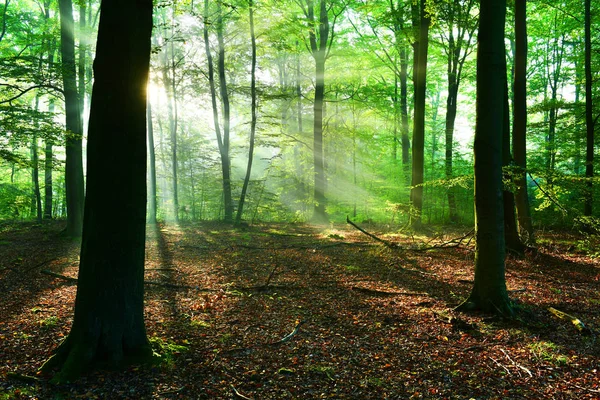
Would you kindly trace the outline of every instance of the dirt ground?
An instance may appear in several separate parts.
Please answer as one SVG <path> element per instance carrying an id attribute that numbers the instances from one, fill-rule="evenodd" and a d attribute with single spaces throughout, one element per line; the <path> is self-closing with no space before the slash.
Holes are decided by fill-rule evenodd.
<path id="1" fill-rule="evenodd" d="M 78 244 L 60 236 L 63 222 L 41 225 L 26 223 L 0 225 L 0 399 L 412 399 L 600 399 L 600 345 L 597 337 L 600 326 L 600 260 L 579 249 L 584 238 L 557 232 L 540 235 L 538 251 L 507 259 L 507 287 L 517 309 L 517 318 L 508 320 L 488 315 L 455 313 L 452 309 L 465 299 L 472 287 L 474 250 L 466 229 L 410 236 L 386 232 L 386 227 L 365 227 L 394 246 L 385 246 L 348 225 L 324 227 L 276 224 L 252 226 L 242 231 L 217 223 L 148 226 L 146 277 L 146 321 L 149 338 L 164 360 L 161 365 L 132 367 L 124 371 L 90 371 L 75 383 L 55 387 L 36 371 L 70 330 L 76 288 L 75 283 L 47 272 L 77 278 Z M 579 319 L 587 329 L 580 333 L 569 319 L 558 319 L 549 310 L 550 306 Z"/>

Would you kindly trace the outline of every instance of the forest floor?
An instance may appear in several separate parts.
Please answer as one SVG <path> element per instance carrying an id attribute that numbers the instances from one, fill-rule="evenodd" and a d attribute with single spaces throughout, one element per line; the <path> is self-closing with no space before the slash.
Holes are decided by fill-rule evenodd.
<path id="1" fill-rule="evenodd" d="M 585 238 L 561 232 L 540 234 L 538 251 L 521 258 L 507 257 L 508 294 L 518 307 L 517 318 L 509 320 L 487 315 L 457 313 L 452 310 L 470 293 L 473 277 L 473 240 L 447 242 L 467 232 L 446 229 L 445 234 L 412 235 L 392 234 L 382 227 L 365 227 L 394 246 L 380 244 L 347 224 L 323 228 L 306 225 L 258 225 L 242 231 L 218 223 L 148 226 L 146 277 L 146 325 L 151 342 L 164 357 L 161 366 L 133 367 L 123 371 L 93 371 L 71 384 L 55 386 L 35 372 L 70 330 L 76 288 L 75 283 L 43 272 L 48 271 L 75 278 L 78 264 L 78 244 L 60 237 L 61 222 L 40 225 L 25 223 L 0 225 L 0 399 L 373 399 L 544 399 L 600 399 L 600 258 L 591 258 L 579 248 L 586 245 Z M 589 330 L 580 333 L 570 321 L 556 318 L 549 310 L 550 306 L 580 319 Z"/>

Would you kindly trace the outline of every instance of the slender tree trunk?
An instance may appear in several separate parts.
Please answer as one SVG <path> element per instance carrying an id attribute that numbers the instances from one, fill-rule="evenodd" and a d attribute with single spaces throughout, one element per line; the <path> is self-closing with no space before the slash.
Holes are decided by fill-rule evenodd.
<path id="1" fill-rule="evenodd" d="M 253 0 L 249 0 L 249 18 L 251 41 L 251 51 L 252 55 L 251 68 L 251 123 L 248 158 L 246 173 L 240 197 L 239 204 L 235 221 L 235 225 L 240 225 L 241 221 L 246 194 L 250 179 L 254 154 L 254 147 L 257 116 L 257 104 L 256 81 L 256 41 L 254 27 Z"/>
<path id="2" fill-rule="evenodd" d="M 219 83 L 221 98 L 223 109 L 223 144 L 221 153 L 223 178 L 224 200 L 224 220 L 227 222 L 233 222 L 233 216 L 234 210 L 232 194 L 231 181 L 230 138 L 230 111 L 229 92 L 227 87 L 225 63 L 224 28 L 223 15 L 222 17 L 221 3 L 218 3 L 217 29 L 218 51 L 218 63 L 217 61 L 219 79 Z"/>
<path id="3" fill-rule="evenodd" d="M 165 41 L 162 63 L 162 68 L 163 82 L 167 96 L 167 110 L 169 122 L 170 153 L 171 165 L 172 188 L 173 208 L 173 217 L 175 222 L 179 221 L 178 177 L 177 142 L 177 126 L 178 122 L 177 117 L 175 73 L 173 46 L 168 46 Z M 171 32 L 172 37 L 175 32 Z"/>
<path id="4" fill-rule="evenodd" d="M 44 183 L 45 181 L 44 192 L 44 219 L 51 219 L 53 214 L 53 180 L 52 176 L 53 166 L 53 145 L 51 139 L 46 139 L 45 144 L 45 151 L 44 170 L 45 176 Z M 53 100 L 50 104 L 50 109 L 53 110 L 54 106 Z"/>
<path id="5" fill-rule="evenodd" d="M 408 60 L 407 56 L 406 45 L 402 43 L 400 51 L 400 102 L 401 124 L 402 159 L 405 182 L 410 185 L 410 143 L 409 132 L 408 109 L 408 87 L 407 80 Z"/>
<path id="6" fill-rule="evenodd" d="M 74 39 L 74 28 L 72 4 L 71 0 L 59 0 L 59 6 L 61 25 L 61 37 L 62 71 L 65 101 L 66 127 L 69 132 L 66 141 L 66 158 L 65 177 L 67 212 L 67 227 L 66 232 L 68 236 L 75 237 L 81 236 L 83 221 L 84 187 L 82 156 L 82 132 L 76 78 Z"/>
<path id="7" fill-rule="evenodd" d="M 209 5 L 208 0 L 204 1 L 204 28 L 203 32 L 205 44 L 205 49 L 207 58 L 209 83 L 213 113 L 213 120 L 220 154 L 222 178 L 224 207 L 224 220 L 227 222 L 233 222 L 233 203 L 231 189 L 231 164 L 229 152 L 229 125 L 230 121 L 229 110 L 229 100 L 225 74 L 224 53 L 223 23 L 220 7 L 218 12 L 217 27 L 217 33 L 219 45 L 217 66 L 223 107 L 224 121 L 223 133 L 222 135 L 219 120 L 217 101 L 216 86 L 214 75 L 214 64 L 210 48 L 209 35 L 208 29 L 209 25 L 208 17 L 209 13 Z"/>
<path id="8" fill-rule="evenodd" d="M 82 132 L 85 125 L 85 120 L 84 116 L 85 112 L 86 84 L 85 82 L 86 78 L 86 55 L 87 47 L 86 18 L 87 6 L 86 1 L 81 1 L 79 4 L 79 25 L 80 33 L 78 55 L 78 85 L 79 107 L 81 122 Z"/>
<path id="9" fill-rule="evenodd" d="M 147 129 L 148 149 L 149 155 L 148 159 L 149 165 L 149 181 L 150 185 L 149 192 L 149 198 L 147 216 L 148 223 L 152 224 L 156 224 L 157 220 L 157 190 L 156 167 L 156 163 L 153 126 L 152 119 L 152 111 L 150 99 L 147 100 Z"/>
<path id="10" fill-rule="evenodd" d="M 515 197 L 519 226 L 523 244 L 534 244 L 535 240 L 528 196 L 526 174 L 527 168 L 526 145 L 527 116 L 526 89 L 527 84 L 526 77 L 527 61 L 526 0 L 515 0 L 515 43 L 513 117 L 513 154 L 515 167 L 514 180 L 516 186 Z"/>
<path id="11" fill-rule="evenodd" d="M 585 68 L 586 120 L 586 188 L 584 208 L 584 215 L 591 216 L 593 211 L 593 184 L 594 170 L 593 166 L 594 156 L 594 134 L 595 122 L 593 118 L 593 98 L 592 87 L 591 50 L 591 0 L 585 0 L 585 62 L 584 70 Z"/>
<path id="12" fill-rule="evenodd" d="M 524 251 L 524 247 L 519 236 L 515 213 L 515 201 L 513 192 L 503 185 L 504 235 L 505 233 L 505 244 L 506 252 L 511 252 L 518 255 L 522 255 Z M 504 84 L 504 112 L 503 125 L 502 148 L 503 181 L 512 181 L 512 174 L 510 170 L 512 166 L 512 159 L 510 151 L 510 116 L 509 101 L 508 78 L 506 63 L 506 56 L 505 59 Z"/>
<path id="13" fill-rule="evenodd" d="M 32 139 L 31 147 L 32 175 L 32 179 L 34 207 L 37 222 L 42 222 L 42 205 L 40 188 L 39 181 L 39 164 L 38 145 L 38 141 L 37 134 L 35 134 Z"/>
<path id="14" fill-rule="evenodd" d="M 413 131 L 412 164 L 412 172 L 411 191 L 410 195 L 412 207 L 411 216 L 411 225 L 415 228 L 419 228 L 422 222 L 421 217 L 423 202 L 424 162 L 425 109 L 426 95 L 426 77 L 428 46 L 428 35 L 430 19 L 426 11 L 426 0 L 422 0 L 420 8 L 420 21 L 419 38 L 415 78 L 415 101 Z"/>
<path id="15" fill-rule="evenodd" d="M 458 309 L 463 310 L 479 309 L 488 312 L 510 316 L 513 312 L 506 290 L 504 261 L 505 255 L 503 202 L 502 189 L 502 140 L 504 127 L 505 63 L 504 30 L 506 7 L 506 0 L 482 0 L 480 6 L 480 19 L 478 36 L 476 126 L 474 148 L 476 243 L 474 286 L 468 298 Z"/>
<path id="16" fill-rule="evenodd" d="M 152 23 L 152 2 L 148 0 L 102 0 L 96 56 L 88 142 L 87 195 L 74 319 L 70 333 L 43 367 L 43 371 L 60 368 L 53 381 L 61 384 L 74 379 L 84 370 L 98 362 L 114 366 L 149 360 L 153 355 L 146 333 L 144 322 L 144 269 L 146 213 L 146 88 L 148 77 Z"/>

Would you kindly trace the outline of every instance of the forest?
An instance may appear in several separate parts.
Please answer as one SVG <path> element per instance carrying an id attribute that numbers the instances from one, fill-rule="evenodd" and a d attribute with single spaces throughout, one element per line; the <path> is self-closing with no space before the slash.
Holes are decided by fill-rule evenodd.
<path id="1" fill-rule="evenodd" d="M 600 311 L 600 190 L 597 128 L 600 124 L 600 5 L 588 0 L 194 0 L 2 0 L 0 18 L 0 399 L 317 399 L 451 399 L 600 399 Z"/>

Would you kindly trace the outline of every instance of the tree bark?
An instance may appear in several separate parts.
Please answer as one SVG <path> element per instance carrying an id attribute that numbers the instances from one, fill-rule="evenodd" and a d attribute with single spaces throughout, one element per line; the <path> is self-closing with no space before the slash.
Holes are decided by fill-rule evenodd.
<path id="1" fill-rule="evenodd" d="M 425 107 L 426 95 L 426 77 L 428 46 L 428 34 L 430 22 L 430 18 L 426 11 L 426 0 L 422 0 L 420 8 L 420 21 L 418 50 L 415 54 L 417 58 L 414 74 L 415 78 L 415 99 L 413 129 L 412 158 L 412 174 L 410 198 L 412 206 L 411 215 L 411 224 L 413 228 L 419 228 L 422 222 L 421 217 L 423 202 L 424 162 Z"/>
<path id="2" fill-rule="evenodd" d="M 82 158 L 82 131 L 76 77 L 74 38 L 74 26 L 72 4 L 72 0 L 59 0 L 59 6 L 61 26 L 61 38 L 62 72 L 65 102 L 66 128 L 68 132 L 66 140 L 66 155 L 65 178 L 67 213 L 67 227 L 66 232 L 68 236 L 75 237 L 81 236 L 83 220 L 84 190 L 84 182 Z"/>
<path id="3" fill-rule="evenodd" d="M 148 77 L 152 23 L 152 0 L 102 0 L 94 73 L 95 79 L 93 88 L 88 141 L 88 165 L 87 194 L 74 320 L 70 333 L 43 367 L 43 371 L 60 368 L 53 381 L 59 383 L 73 380 L 85 369 L 100 363 L 115 366 L 148 360 L 153 356 L 144 325 L 144 283 L 146 176 L 146 88 Z"/>
<path id="4" fill-rule="evenodd" d="M 149 199 L 147 215 L 148 224 L 156 224 L 157 220 L 157 190 L 156 167 L 156 160 L 154 144 L 154 135 L 152 119 L 152 110 L 150 102 L 148 98 L 147 105 L 147 127 L 148 149 L 149 181 L 150 185 L 149 192 Z"/>
<path id="5" fill-rule="evenodd" d="M 313 214 L 312 221 L 318 223 L 325 223 L 329 220 L 326 211 L 326 203 L 325 188 L 326 184 L 323 143 L 323 117 L 324 107 L 325 71 L 326 55 L 330 30 L 329 21 L 326 4 L 326 0 L 319 0 L 318 36 L 315 29 L 310 29 L 309 36 L 311 53 L 315 61 L 315 91 L 313 107 L 314 118 L 313 129 L 313 160 L 314 172 L 313 207 Z M 311 23 L 315 23 L 314 4 L 313 0 L 306 0 L 306 16 Z"/>
<path id="6" fill-rule="evenodd" d="M 585 0 L 585 23 L 584 21 L 585 29 L 585 76 L 586 116 L 586 185 L 584 211 L 584 216 L 592 216 L 593 208 L 593 184 L 594 170 L 593 166 L 594 156 L 594 134 L 595 122 L 593 118 L 593 98 L 592 87 L 593 83 L 592 79 L 591 58 L 591 0 Z"/>
<path id="7" fill-rule="evenodd" d="M 526 89 L 527 83 L 526 79 L 527 61 L 526 0 L 515 0 L 515 46 L 513 102 L 513 153 L 515 168 L 513 177 L 516 186 L 515 197 L 520 234 L 523 244 L 534 244 L 535 240 L 528 196 L 526 174 L 527 168 L 526 145 L 527 116 Z"/>
<path id="8" fill-rule="evenodd" d="M 251 110 L 251 120 L 248 159 L 246 173 L 241 193 L 237 212 L 235 222 L 236 225 L 240 225 L 241 223 L 244 204 L 251 175 L 254 153 L 255 136 L 257 119 L 257 104 L 256 81 L 256 60 L 257 56 L 256 51 L 256 40 L 254 28 L 254 4 L 253 0 L 249 0 L 249 19 L 251 42 Z"/>
<path id="9" fill-rule="evenodd" d="M 509 316 L 513 313 L 506 289 L 504 260 L 505 252 L 502 183 L 502 143 L 504 112 L 505 68 L 504 29 L 506 9 L 506 0 L 482 0 L 480 6 L 480 19 L 478 36 L 477 75 L 476 127 L 474 148 L 476 243 L 474 286 L 467 300 L 457 308 L 461 310 L 479 309 L 483 311 Z"/>
<path id="10" fill-rule="evenodd" d="M 518 255 L 522 255 L 524 251 L 524 246 L 520 239 L 518 232 L 518 228 L 515 216 L 515 204 L 514 195 L 510 188 L 503 185 L 503 199 L 504 221 L 505 247 L 507 252 L 511 252 Z M 509 182 L 512 181 L 512 159 L 510 151 L 510 116 L 509 101 L 508 78 L 506 60 L 505 56 L 504 81 L 504 112 L 503 125 L 502 148 L 503 181 Z"/>

